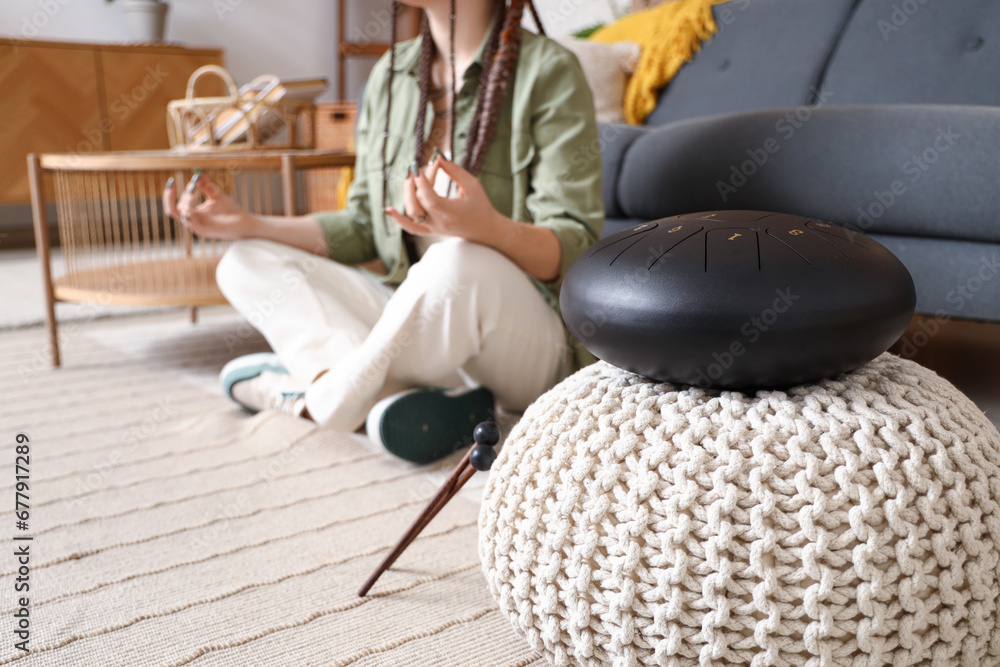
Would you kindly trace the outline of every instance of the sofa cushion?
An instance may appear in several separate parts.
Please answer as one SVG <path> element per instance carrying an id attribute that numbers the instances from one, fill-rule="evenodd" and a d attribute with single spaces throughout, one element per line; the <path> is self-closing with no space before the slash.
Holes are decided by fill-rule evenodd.
<path id="1" fill-rule="evenodd" d="M 617 199 L 623 214 L 614 217 L 650 220 L 688 212 L 725 209 L 753 209 L 811 216 L 877 233 L 1000 242 L 1000 192 L 995 184 L 1000 168 L 1000 109 L 989 107 L 932 105 L 867 105 L 758 111 L 679 121 L 654 130 L 630 146 L 617 182 Z"/>
<path id="2" fill-rule="evenodd" d="M 599 122 L 618 123 L 625 123 L 623 103 L 629 75 L 635 70 L 640 54 L 640 45 L 634 42 L 625 41 L 606 44 L 583 39 L 565 37 L 555 39 L 577 57 L 594 99 L 596 117 Z"/>
<path id="3" fill-rule="evenodd" d="M 1000 105 L 1000 88 L 996 81 L 1000 60 L 1000 3 L 995 0 L 962 0 L 958 2 L 943 2 L 932 0 L 862 0 L 853 14 L 835 50 L 823 82 L 823 89 L 834 92 L 834 103 L 936 103 Z"/>
<path id="4" fill-rule="evenodd" d="M 661 93 L 657 107 L 646 120 L 646 125 L 660 125 L 680 119 L 734 111 L 798 105 L 812 102 L 825 65 L 855 0 L 826 0 L 819 2 L 796 0 L 736 0 L 714 6 L 713 11 L 719 30 Z M 836 104 L 835 94 L 829 101 Z"/>
<path id="5" fill-rule="evenodd" d="M 910 271 L 917 293 L 917 312 L 942 317 L 956 317 L 965 319 L 1000 320 L 1000 244 L 884 235 L 875 234 L 871 236 L 896 255 Z"/>

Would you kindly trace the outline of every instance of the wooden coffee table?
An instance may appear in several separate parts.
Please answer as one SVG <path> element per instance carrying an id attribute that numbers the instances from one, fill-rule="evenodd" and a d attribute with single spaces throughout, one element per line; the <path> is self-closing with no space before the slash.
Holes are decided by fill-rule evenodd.
<path id="1" fill-rule="evenodd" d="M 198 306 L 226 303 L 215 283 L 215 268 L 228 242 L 195 238 L 183 224 L 163 215 L 160 199 L 167 179 L 172 176 L 182 189 L 194 170 L 201 170 L 253 213 L 294 215 L 306 209 L 307 187 L 324 186 L 316 179 L 304 179 L 304 172 L 354 166 L 353 152 L 310 150 L 187 153 L 158 151 L 28 155 L 28 167 L 36 247 L 41 264 L 53 368 L 61 365 L 54 304 L 59 301 L 152 306 L 188 306 L 194 323 Z M 52 278 L 51 249 L 46 202 L 55 201 L 60 245 L 66 261 L 66 274 Z"/>

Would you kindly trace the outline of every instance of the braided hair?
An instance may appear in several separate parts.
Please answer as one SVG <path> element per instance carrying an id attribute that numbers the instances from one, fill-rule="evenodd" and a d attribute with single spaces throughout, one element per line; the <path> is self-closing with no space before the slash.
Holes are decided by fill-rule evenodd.
<path id="1" fill-rule="evenodd" d="M 494 16 L 492 29 L 485 47 L 475 109 L 461 166 L 477 176 L 496 132 L 501 106 L 506 94 L 508 82 L 518 58 L 521 40 L 520 27 L 525 7 L 528 7 L 539 33 L 546 34 L 532 0 L 494 0 Z M 382 199 L 386 200 L 388 179 L 387 151 L 392 100 L 392 88 L 395 66 L 395 50 L 397 35 L 397 18 L 400 8 L 400 0 L 391 0 L 390 31 L 391 35 L 385 123 L 382 138 Z M 435 48 L 426 15 L 421 20 L 421 51 L 419 57 L 419 110 L 426 108 L 430 86 L 430 66 Z M 452 111 L 448 117 L 448 129 L 454 160 L 454 149 L 456 77 L 454 46 L 455 20 L 455 0 L 450 0 L 449 58 L 449 99 Z M 416 119 L 414 162 L 421 165 L 424 149 L 425 113 L 418 113 Z"/>

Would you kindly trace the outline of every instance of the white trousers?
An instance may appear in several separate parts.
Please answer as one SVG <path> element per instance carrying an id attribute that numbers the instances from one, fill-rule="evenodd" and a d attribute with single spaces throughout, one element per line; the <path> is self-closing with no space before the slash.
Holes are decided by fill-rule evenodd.
<path id="1" fill-rule="evenodd" d="M 217 268 L 217 284 L 230 303 L 263 335 L 286 368 L 306 389 L 306 406 L 311 417 L 321 425 L 352 432 L 361 426 L 372 406 L 383 397 L 414 386 L 485 386 L 494 392 L 500 407 L 520 412 L 569 372 L 570 356 L 562 322 L 525 274 L 503 254 L 485 246 L 453 238 L 433 244 L 397 288 L 388 287 L 362 271 L 277 242 L 255 239 L 237 241 L 226 251 Z"/>

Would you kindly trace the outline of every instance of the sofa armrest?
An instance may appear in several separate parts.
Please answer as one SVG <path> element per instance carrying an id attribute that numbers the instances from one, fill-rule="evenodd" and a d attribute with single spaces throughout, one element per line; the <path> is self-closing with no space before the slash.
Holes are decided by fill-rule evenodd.
<path id="1" fill-rule="evenodd" d="M 1000 242 L 1000 107 L 931 105 L 862 105 L 854 106 L 803 107 L 720 115 L 671 123 L 644 135 L 641 143 L 633 140 L 618 171 L 614 197 L 623 217 L 648 220 L 689 212 L 722 209 L 754 209 L 813 216 L 875 233 Z"/>
<path id="2" fill-rule="evenodd" d="M 623 215 L 616 197 L 616 188 L 625 155 L 628 149 L 637 138 L 654 131 L 654 128 L 615 123 L 608 123 L 600 122 L 598 126 L 600 149 L 603 170 L 602 185 L 602 196 L 606 217 L 619 217 Z"/>

